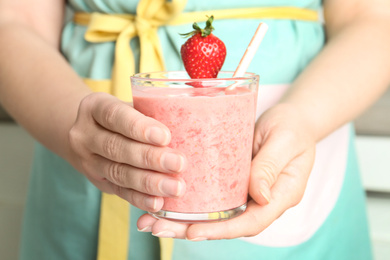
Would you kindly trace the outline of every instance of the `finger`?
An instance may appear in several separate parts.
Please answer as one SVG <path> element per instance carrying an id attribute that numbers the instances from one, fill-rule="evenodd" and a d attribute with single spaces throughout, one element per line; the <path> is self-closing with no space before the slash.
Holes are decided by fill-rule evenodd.
<path id="1" fill-rule="evenodd" d="M 154 224 L 154 223 L 158 221 L 158 219 L 154 217 L 149 214 L 143 214 L 137 221 L 137 227 L 138 231 L 143 232 L 152 232 L 152 228 Z"/>
<path id="2" fill-rule="evenodd" d="M 129 165 L 108 160 L 95 154 L 91 160 L 90 167 L 86 169 L 88 172 L 98 174 L 100 178 L 106 179 L 116 185 L 150 195 L 166 197 L 178 197 L 183 195 L 185 191 L 185 183 L 183 179 L 179 177 L 172 177 L 165 174 L 133 167 Z"/>
<path id="3" fill-rule="evenodd" d="M 301 200 L 304 194 L 306 187 L 311 171 L 313 167 L 315 156 L 315 147 L 312 147 L 290 162 L 284 169 L 282 173 L 279 177 L 277 182 L 272 190 L 273 198 L 279 201 L 283 199 L 285 203 L 285 207 L 292 207 L 298 204 Z M 290 193 L 288 199 L 285 199 L 286 196 L 285 193 Z"/>
<path id="4" fill-rule="evenodd" d="M 138 219 L 137 224 L 138 230 L 145 232 L 152 232 L 153 235 L 158 237 L 173 238 L 180 238 L 182 239 L 186 238 L 186 232 L 189 226 L 189 224 L 173 222 L 168 220 L 155 218 L 149 214 L 144 214 Z"/>
<path id="5" fill-rule="evenodd" d="M 275 136 L 277 135 L 270 135 L 264 142 L 252 161 L 250 182 L 249 189 L 249 193 L 254 200 L 261 205 L 265 205 L 271 201 L 271 188 L 276 181 L 280 173 L 293 158 L 297 156 L 295 152 L 296 147 L 291 147 L 295 143 L 290 141 L 288 135 Z"/>
<path id="6" fill-rule="evenodd" d="M 272 223 L 271 221 L 275 214 L 270 214 L 273 204 L 269 204 L 265 206 L 260 206 L 252 200 L 248 202 L 247 210 L 239 216 L 230 220 L 214 223 L 196 224 L 189 226 L 189 227 L 186 233 L 186 239 L 193 241 L 213 240 L 226 239 L 231 239 L 240 237 L 251 236 L 258 234 L 267 227 L 268 223 Z"/>
<path id="7" fill-rule="evenodd" d="M 190 225 L 189 224 L 174 222 L 164 219 L 159 219 L 159 220 L 155 222 L 152 228 L 152 235 L 163 238 L 178 238 L 185 239 L 186 237 L 186 232 L 188 228 Z"/>
<path id="8" fill-rule="evenodd" d="M 152 212 L 156 212 L 162 208 L 164 202 L 162 197 L 151 196 L 137 191 L 119 186 L 112 183 L 108 182 L 110 184 L 112 193 L 127 201 L 134 206 L 143 210 Z"/>
<path id="9" fill-rule="evenodd" d="M 97 123 L 110 131 L 119 133 L 129 138 L 145 143 L 164 146 L 169 144 L 171 136 L 169 129 L 163 124 L 152 118 L 145 116 L 127 104 L 110 95 L 102 93 L 101 96 L 93 97 L 85 102 L 87 107 L 89 106 L 92 112 L 92 116 Z"/>
<path id="10" fill-rule="evenodd" d="M 101 128 L 100 131 L 96 131 L 96 134 L 91 134 L 94 138 L 90 138 L 87 144 L 93 154 L 95 153 L 110 160 L 131 165 L 135 167 L 153 170 L 161 172 L 174 173 L 183 171 L 186 165 L 186 159 L 183 154 L 173 150 L 174 149 L 160 147 L 149 145 L 131 140 L 120 134 L 114 133 Z"/>

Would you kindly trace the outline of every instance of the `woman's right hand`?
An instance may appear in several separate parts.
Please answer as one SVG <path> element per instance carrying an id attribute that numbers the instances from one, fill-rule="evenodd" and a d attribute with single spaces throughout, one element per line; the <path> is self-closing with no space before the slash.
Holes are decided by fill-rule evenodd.
<path id="1" fill-rule="evenodd" d="M 106 193 L 113 193 L 126 200 L 133 205 L 144 210 L 154 212 L 160 210 L 163 205 L 163 197 L 178 197 L 185 193 L 185 181 L 174 175 L 184 170 L 186 166 L 186 160 L 183 154 L 168 147 L 171 137 L 169 129 L 161 123 L 140 113 L 129 104 L 121 101 L 113 96 L 103 93 L 92 93 L 82 100 L 79 107 L 77 118 L 69 133 L 69 140 L 74 154 L 72 162 L 76 169 L 83 173 L 97 188 Z"/>

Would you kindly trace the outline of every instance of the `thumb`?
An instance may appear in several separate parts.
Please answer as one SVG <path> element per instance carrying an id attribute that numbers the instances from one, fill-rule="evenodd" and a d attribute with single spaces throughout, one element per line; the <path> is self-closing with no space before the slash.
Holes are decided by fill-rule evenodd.
<path id="1" fill-rule="evenodd" d="M 286 139 L 280 136 L 271 135 L 263 143 L 252 161 L 250 182 L 249 189 L 249 193 L 253 200 L 260 205 L 267 205 L 272 199 L 271 189 L 277 180 L 279 175 L 290 161 L 296 156 L 292 142 L 288 142 Z"/>

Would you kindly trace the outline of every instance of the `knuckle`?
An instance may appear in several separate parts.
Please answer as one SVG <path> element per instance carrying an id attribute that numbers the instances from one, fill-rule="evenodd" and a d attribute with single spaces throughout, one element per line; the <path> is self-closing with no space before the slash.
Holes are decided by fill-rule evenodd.
<path id="1" fill-rule="evenodd" d="M 78 110 L 76 119 L 73 125 L 69 131 L 68 134 L 68 139 L 72 147 L 77 147 L 80 142 L 84 141 L 85 133 L 86 132 L 85 125 L 85 123 L 83 127 L 83 122 L 85 122 L 85 118 L 90 116 L 89 115 L 88 111 L 92 109 L 91 108 L 95 102 L 96 97 L 95 99 L 96 94 L 94 93 L 84 97 L 80 102 Z"/>
<path id="2" fill-rule="evenodd" d="M 155 157 L 154 148 L 152 146 L 149 146 L 144 150 L 143 155 L 143 162 L 145 165 L 145 167 L 149 169 L 152 168 L 153 164 L 153 158 Z"/>
<path id="3" fill-rule="evenodd" d="M 113 103 L 113 101 L 105 106 L 102 118 L 103 122 L 103 124 L 108 126 L 109 128 L 114 126 L 115 125 L 118 112 L 120 109 L 122 104 L 118 102 Z"/>
<path id="4" fill-rule="evenodd" d="M 136 138 L 140 136 L 140 129 L 142 129 L 142 122 L 143 116 L 139 115 L 135 115 L 137 116 L 133 116 L 130 121 L 129 119 L 127 122 L 127 126 L 126 126 L 128 130 L 129 135 Z"/>
<path id="5" fill-rule="evenodd" d="M 103 142 L 102 146 L 103 152 L 106 155 L 110 158 L 116 158 L 123 144 L 122 143 L 120 136 L 117 134 L 110 134 Z"/>
<path id="6" fill-rule="evenodd" d="M 95 101 L 97 95 L 94 93 L 89 95 L 88 95 L 83 98 L 80 102 L 79 107 L 79 111 L 89 110 L 92 105 Z"/>
<path id="7" fill-rule="evenodd" d="M 277 176 L 278 172 L 277 171 L 278 167 L 277 166 L 273 161 L 267 160 L 268 161 L 263 161 L 260 166 L 262 170 L 263 176 L 261 176 L 262 178 L 267 180 L 269 184 L 271 184 L 275 183 Z"/>
<path id="8" fill-rule="evenodd" d="M 74 127 L 72 127 L 69 132 L 68 135 L 68 139 L 70 144 L 73 149 L 78 146 L 76 145 L 79 144 L 82 139 L 80 134 L 78 130 Z"/>
<path id="9" fill-rule="evenodd" d="M 154 177 L 152 173 L 145 173 L 142 177 L 141 182 L 141 186 L 144 192 L 145 193 L 149 194 L 153 194 L 153 181 Z"/>
<path id="10" fill-rule="evenodd" d="M 123 164 L 119 163 L 111 163 L 108 169 L 107 178 L 110 180 L 115 184 L 120 185 L 125 185 L 126 181 L 126 177 L 124 169 L 125 168 Z"/>

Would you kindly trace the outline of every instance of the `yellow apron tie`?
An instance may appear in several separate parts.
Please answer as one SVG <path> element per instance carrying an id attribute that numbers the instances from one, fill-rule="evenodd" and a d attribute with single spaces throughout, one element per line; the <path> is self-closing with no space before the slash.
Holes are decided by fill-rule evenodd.
<path id="1" fill-rule="evenodd" d="M 116 42 L 115 51 L 115 61 L 112 73 L 112 94 L 125 101 L 131 101 L 130 75 L 135 74 L 134 56 L 130 47 L 130 42 L 134 37 L 138 36 L 140 41 L 140 48 L 141 52 L 140 59 L 140 72 L 153 71 L 160 71 L 165 70 L 162 51 L 157 33 L 158 27 L 166 24 L 177 15 L 180 14 L 185 5 L 185 1 L 174 0 L 170 3 L 163 0 L 143 0 L 138 4 L 137 11 L 137 15 L 121 14 L 108 14 L 94 13 L 90 14 L 84 13 L 75 13 L 74 22 L 88 26 L 85 36 L 86 41 L 96 43 L 114 41 Z"/>
<path id="2" fill-rule="evenodd" d="M 182 13 L 174 19 L 169 22 L 168 25 L 193 24 L 191 23 L 196 22 L 200 22 L 205 21 L 205 17 L 207 16 L 213 15 L 215 19 L 221 20 L 222 19 L 280 19 L 297 20 L 313 22 L 318 22 L 319 20 L 318 12 L 314 10 L 298 8 L 294 7 L 259 7 L 257 8 L 249 8 L 227 9 L 204 11 L 186 13 Z"/>
<path id="3" fill-rule="evenodd" d="M 319 22 L 318 12 L 314 10 L 291 7 L 250 8 L 214 10 L 186 13 L 182 13 L 187 0 L 173 0 L 169 2 L 165 0 L 141 0 L 137 7 L 136 15 L 126 14 L 75 13 L 73 20 L 76 24 L 88 26 L 85 36 L 85 40 L 91 42 L 116 42 L 115 51 L 115 58 L 111 80 L 102 80 L 84 79 L 84 81 L 93 91 L 110 93 L 124 101 L 131 101 L 130 76 L 136 72 L 134 57 L 129 42 L 135 37 L 139 37 L 140 43 L 140 72 L 165 70 L 162 51 L 157 33 L 158 27 L 165 25 L 178 25 L 204 21 L 207 15 L 214 15 L 215 19 L 286 19 Z M 130 213 L 129 204 L 125 201 L 116 196 L 103 193 L 102 196 L 100 217 L 97 260 L 127 260 L 130 229 L 129 225 L 130 221 L 129 217 Z M 167 238 L 160 238 L 161 260 L 171 260 L 173 247 L 173 239 Z"/>
<path id="4" fill-rule="evenodd" d="M 104 206 L 104 210 L 100 210 L 99 230 L 97 260 L 105 260 L 114 259 L 123 260 L 127 259 L 129 238 L 129 226 L 130 214 L 129 205 L 127 201 L 121 199 L 115 195 L 103 193 L 101 200 L 101 206 Z"/>

